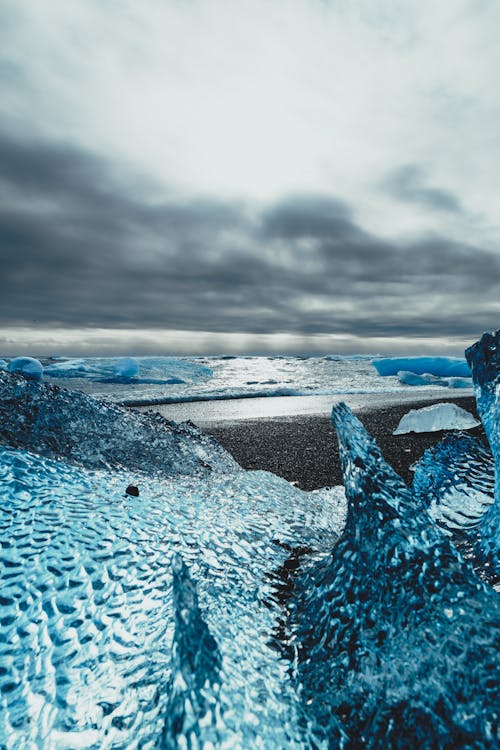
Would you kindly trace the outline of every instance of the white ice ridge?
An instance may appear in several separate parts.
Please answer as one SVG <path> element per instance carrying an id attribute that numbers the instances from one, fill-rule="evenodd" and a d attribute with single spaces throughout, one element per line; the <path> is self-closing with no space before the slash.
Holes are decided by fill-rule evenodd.
<path id="1" fill-rule="evenodd" d="M 414 357 L 399 357 L 375 359 L 371 362 L 380 375 L 385 376 L 395 375 L 400 371 L 408 371 L 419 375 L 426 374 L 430 374 L 442 377 L 452 376 L 459 377 L 470 377 L 471 374 L 469 366 L 464 358 L 452 357 L 445 357 L 418 356 Z"/>
<path id="2" fill-rule="evenodd" d="M 403 416 L 393 434 L 395 435 L 404 434 L 411 432 L 419 433 L 424 432 L 431 432 L 445 430 L 464 430 L 471 429 L 480 425 L 480 422 L 475 419 L 470 413 L 453 403 L 440 403 L 416 410 L 411 410 Z"/>

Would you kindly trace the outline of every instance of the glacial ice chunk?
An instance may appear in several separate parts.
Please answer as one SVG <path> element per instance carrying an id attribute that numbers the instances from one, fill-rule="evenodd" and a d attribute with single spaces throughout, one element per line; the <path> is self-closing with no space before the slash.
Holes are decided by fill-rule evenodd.
<path id="1" fill-rule="evenodd" d="M 222 657 L 219 649 L 201 613 L 196 587 L 190 578 L 187 567 L 180 556 L 176 555 L 173 560 L 173 590 L 175 630 L 172 651 L 172 673 L 167 690 L 168 698 L 161 744 L 162 750 L 175 750 L 181 743 L 188 747 L 220 747 L 223 742 L 235 741 L 236 737 L 224 726 L 220 696 Z"/>
<path id="2" fill-rule="evenodd" d="M 30 380 L 39 381 L 42 379 L 44 368 L 39 360 L 31 357 L 17 357 L 9 361 L 7 368 L 9 372 L 21 374 L 26 378 Z"/>
<path id="3" fill-rule="evenodd" d="M 233 472 L 239 470 L 237 463 L 214 439 L 187 423 L 179 425 L 169 422 L 158 414 L 135 411 L 97 400 L 83 393 L 70 391 L 46 384 L 35 383 L 15 374 L 0 372 L 0 443 L 32 451 L 51 458 L 60 457 L 79 465 L 96 468 L 125 467 L 135 472 L 166 476 L 189 474 L 200 476 L 215 472 Z"/>
<path id="4" fill-rule="evenodd" d="M 341 460 L 349 506 L 346 530 L 337 546 L 297 577 L 289 608 L 289 635 L 295 655 L 294 677 L 312 724 L 326 746 L 355 748 L 365 746 L 387 750 L 458 747 L 493 748 L 499 743 L 498 717 L 500 674 L 498 661 L 500 602 L 498 595 L 481 581 L 458 553 L 449 539 L 433 523 L 400 477 L 387 464 L 375 442 L 344 404 L 333 408 L 333 418 L 339 439 Z"/>
<path id="5" fill-rule="evenodd" d="M 485 430 L 494 460 L 495 470 L 495 499 L 493 504 L 482 520 L 480 531 L 480 538 L 481 548 L 486 559 L 493 570 L 500 576 L 500 329 L 493 333 L 484 333 L 480 340 L 467 349 L 465 353 L 469 364 L 471 368 L 478 410 Z"/>
<path id="6" fill-rule="evenodd" d="M 441 386 L 451 388 L 472 388 L 472 379 L 464 377 L 441 377 L 428 373 L 418 374 L 413 372 L 401 370 L 397 374 L 399 381 L 403 384 L 413 386 Z"/>
<path id="7" fill-rule="evenodd" d="M 212 473 L 203 477 L 140 478 L 140 497 L 125 496 L 130 470 L 88 470 L 18 450 L 0 447 L 0 582 L 0 735 L 7 750 L 23 747 L 84 747 L 90 749 L 137 750 L 148 747 L 190 747 L 188 737 L 214 741 L 214 736 L 234 739 L 231 746 L 249 750 L 274 747 L 303 748 L 299 702 L 288 673 L 288 663 L 270 646 L 282 609 L 275 596 L 275 585 L 295 546 L 308 548 L 312 554 L 331 548 L 337 540 L 335 512 L 326 491 L 319 496 L 299 491 L 283 479 L 265 472 Z"/>
<path id="8" fill-rule="evenodd" d="M 431 374 L 440 377 L 456 376 L 457 377 L 470 377 L 470 369 L 465 359 L 454 357 L 445 357 L 417 356 L 415 357 L 392 357 L 376 359 L 372 360 L 372 364 L 380 375 L 385 376 L 395 375 L 400 371 L 409 371 L 418 375 L 427 374 Z"/>
<path id="9" fill-rule="evenodd" d="M 437 524 L 451 532 L 464 532 L 477 528 L 494 499 L 494 465 L 491 453 L 483 441 L 464 433 L 446 435 L 440 442 L 426 450 L 423 456 L 416 465 L 413 484 L 413 489 L 416 497 L 423 505 Z"/>
<path id="10" fill-rule="evenodd" d="M 394 435 L 405 434 L 411 432 L 432 432 L 444 430 L 460 430 L 471 429 L 475 427 L 480 426 L 480 422 L 475 419 L 470 413 L 453 403 L 440 403 L 416 410 L 411 410 L 403 416 L 393 433 Z"/>

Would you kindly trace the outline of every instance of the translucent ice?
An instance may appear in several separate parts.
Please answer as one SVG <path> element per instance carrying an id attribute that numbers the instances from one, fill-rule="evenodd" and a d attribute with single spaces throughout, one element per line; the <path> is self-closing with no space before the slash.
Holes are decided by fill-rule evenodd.
<path id="1" fill-rule="evenodd" d="M 234 471 L 240 469 L 232 457 L 213 439 L 190 424 L 175 425 L 156 414 L 141 413 L 99 401 L 87 395 L 29 381 L 18 375 L 0 372 L 0 443 L 33 451 L 49 457 L 61 457 L 84 466 L 93 467 L 125 467 L 131 470 L 166 476 L 181 474 L 203 475 L 215 471 Z"/>
<path id="2" fill-rule="evenodd" d="M 318 496 L 301 492 L 274 475 L 260 471 L 158 480 L 141 477 L 139 498 L 124 495 L 130 472 L 86 470 L 17 450 L 2 448 L 0 452 L 0 583 L 0 741 L 7 750 L 23 747 L 157 748 L 177 731 L 171 712 L 176 705 L 183 742 L 193 725 L 205 727 L 200 736 L 211 738 L 200 713 L 220 736 L 234 737 L 234 748 L 302 747 L 298 701 L 289 678 L 287 662 L 270 645 L 282 609 L 274 596 L 275 580 L 296 544 L 316 552 L 331 548 L 337 540 L 335 513 L 326 492 Z M 192 704 L 194 714 L 182 708 L 181 695 Z M 174 561 L 180 553 L 190 573 Z"/>
<path id="3" fill-rule="evenodd" d="M 31 357 L 17 357 L 9 361 L 7 368 L 9 372 L 22 374 L 25 378 L 36 381 L 41 380 L 43 375 L 43 366 L 39 360 Z"/>
<path id="4" fill-rule="evenodd" d="M 472 388 L 472 381 L 470 378 L 462 377 L 440 377 L 429 373 L 417 374 L 413 372 L 401 370 L 397 372 L 398 379 L 402 384 L 414 386 L 424 386 L 435 385 L 452 388 Z"/>
<path id="5" fill-rule="evenodd" d="M 397 749 L 406 748 L 495 748 L 499 741 L 500 674 L 498 664 L 500 601 L 496 593 L 480 580 L 414 498 L 410 490 L 384 460 L 376 444 L 346 406 L 334 407 L 333 418 L 339 437 L 341 460 L 349 506 L 346 530 L 338 545 L 296 579 L 289 620 L 290 646 L 295 651 L 294 676 L 312 725 L 328 747 Z"/>
<path id="6" fill-rule="evenodd" d="M 489 442 L 494 461 L 495 471 L 495 501 L 484 517 L 481 524 L 481 548 L 488 561 L 500 578 L 500 419 L 500 330 L 493 333 L 485 333 L 478 342 L 465 351 L 467 360 L 471 368 L 478 410 Z"/>
<path id="7" fill-rule="evenodd" d="M 462 377 L 470 377 L 470 369 L 465 359 L 453 357 L 442 357 L 418 356 L 416 357 L 401 357 L 374 359 L 372 362 L 378 373 L 383 376 L 396 375 L 400 370 L 409 371 L 418 375 L 426 373 L 441 377 L 453 376 Z"/>
<path id="8" fill-rule="evenodd" d="M 411 410 L 403 416 L 393 434 L 396 435 L 412 432 L 431 432 L 445 430 L 458 430 L 471 429 L 480 425 L 480 422 L 475 419 L 470 413 L 453 403 L 440 403 L 416 410 Z"/>
<path id="9" fill-rule="evenodd" d="M 493 502 L 494 492 L 494 467 L 491 453 L 482 441 L 464 433 L 449 434 L 441 441 L 427 450 L 422 458 L 416 465 L 413 486 L 416 497 L 422 502 L 436 522 L 446 530 L 461 531 L 476 528 Z"/>

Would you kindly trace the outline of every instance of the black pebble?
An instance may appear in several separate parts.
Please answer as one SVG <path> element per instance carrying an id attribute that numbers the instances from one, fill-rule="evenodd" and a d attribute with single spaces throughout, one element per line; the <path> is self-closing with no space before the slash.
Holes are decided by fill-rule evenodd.
<path id="1" fill-rule="evenodd" d="M 126 489 L 126 494 L 136 497 L 140 496 L 139 495 L 139 491 L 138 487 L 133 485 L 129 485 Z"/>

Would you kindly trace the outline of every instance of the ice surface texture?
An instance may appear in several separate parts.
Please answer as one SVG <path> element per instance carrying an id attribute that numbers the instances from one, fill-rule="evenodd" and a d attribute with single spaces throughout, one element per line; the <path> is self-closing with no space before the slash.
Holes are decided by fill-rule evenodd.
<path id="1" fill-rule="evenodd" d="M 174 425 L 158 415 L 134 412 L 118 406 L 98 401 L 84 394 L 28 381 L 22 376 L 0 372 L 0 443 L 36 452 L 48 457 L 60 457 L 88 467 L 125 467 L 131 470 L 155 475 L 172 476 L 183 474 L 205 475 L 212 471 L 236 471 L 239 467 L 229 454 L 214 440 L 188 424 Z"/>
<path id="2" fill-rule="evenodd" d="M 492 567 L 500 578 L 500 418 L 500 329 L 494 333 L 485 333 L 478 342 L 466 350 L 467 360 L 471 368 L 478 410 L 489 442 L 494 461 L 495 471 L 495 501 L 482 520 L 480 529 L 482 549 Z"/>
<path id="3" fill-rule="evenodd" d="M 0 583 L 0 745 L 10 750 L 32 747 L 118 749 L 169 747 L 176 732 L 211 739 L 217 732 L 243 748 L 302 747 L 297 699 L 288 676 L 288 665 L 270 645 L 281 609 L 274 597 L 274 576 L 287 560 L 291 546 L 299 544 L 318 551 L 331 548 L 339 536 L 333 508 L 326 493 L 307 495 L 276 476 L 262 472 L 239 472 L 202 479 L 191 477 L 142 481 L 140 498 L 124 496 L 128 472 L 87 470 L 4 447 L 0 451 Z M 180 554 L 190 571 L 177 561 Z M 217 715 L 216 724 L 210 719 L 212 709 Z"/>
<path id="4" fill-rule="evenodd" d="M 481 582 L 459 555 L 449 539 L 432 523 L 399 476 L 386 464 L 376 444 L 345 405 L 334 407 L 333 418 L 339 438 L 341 458 L 349 506 L 346 530 L 337 547 L 298 579 L 289 622 L 292 644 L 296 649 L 295 678 L 311 722 L 330 747 L 361 748 L 497 748 L 499 738 L 500 676 L 498 666 L 500 600 L 493 590 Z"/>
<path id="5" fill-rule="evenodd" d="M 393 434 L 396 435 L 412 432 L 416 433 L 449 430 L 458 430 L 471 429 L 481 424 L 467 411 L 453 403 L 439 403 L 416 410 L 411 410 L 403 416 Z"/>
<path id="6" fill-rule="evenodd" d="M 417 375 L 430 374 L 441 377 L 455 376 L 458 377 L 470 377 L 470 369 L 465 359 L 453 357 L 440 357 L 418 356 L 416 357 L 401 357 L 376 359 L 372 360 L 372 364 L 380 375 L 384 376 L 395 375 L 400 371 L 408 371 Z"/>
<path id="7" fill-rule="evenodd" d="M 487 446 L 481 440 L 463 433 L 448 435 L 441 441 L 427 450 L 416 466 L 413 487 L 416 496 L 434 519 L 441 527 L 451 532 L 462 532 L 477 528 L 486 512 L 493 503 L 494 493 L 494 467 L 492 455 Z"/>

